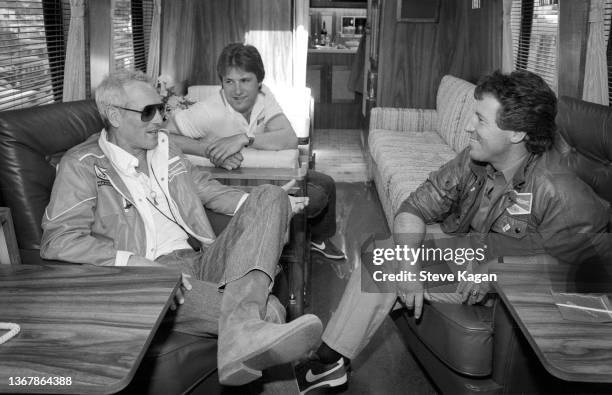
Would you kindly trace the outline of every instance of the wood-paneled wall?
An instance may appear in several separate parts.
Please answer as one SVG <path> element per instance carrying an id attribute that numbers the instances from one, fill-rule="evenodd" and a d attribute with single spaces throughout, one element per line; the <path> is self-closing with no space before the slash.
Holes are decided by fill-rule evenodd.
<path id="1" fill-rule="evenodd" d="M 435 108 L 436 91 L 441 79 L 447 73 L 474 82 L 481 75 L 492 71 L 501 67 L 502 41 L 502 0 L 483 0 L 481 9 L 471 10 L 471 0 L 441 0 L 439 23 L 396 23 L 396 0 L 383 0 L 380 39 L 380 48 L 377 105 L 393 107 Z"/>
<path id="2" fill-rule="evenodd" d="M 284 0 L 163 0 L 162 23 L 161 74 L 169 76 L 177 82 L 185 81 L 188 85 L 205 84 L 218 84 L 219 80 L 216 74 L 216 64 L 218 56 L 225 45 L 234 42 L 244 42 L 247 37 L 248 42 L 256 46 L 262 55 L 267 76 L 265 82 L 272 83 L 276 80 L 290 79 L 292 71 L 292 34 L 291 21 L 292 15 L 291 2 Z"/>

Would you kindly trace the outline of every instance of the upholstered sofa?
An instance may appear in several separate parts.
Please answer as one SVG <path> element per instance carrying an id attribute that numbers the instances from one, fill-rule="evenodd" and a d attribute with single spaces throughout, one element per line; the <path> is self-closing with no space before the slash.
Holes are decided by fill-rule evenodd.
<path id="1" fill-rule="evenodd" d="M 394 215 L 402 202 L 424 181 L 428 174 L 452 158 L 468 144 L 469 136 L 465 129 L 473 113 L 474 98 L 473 97 L 474 85 L 461 79 L 448 75 L 442 78 L 437 94 L 436 109 L 373 108 L 371 113 L 368 139 L 369 155 L 369 169 L 374 180 L 389 226 L 392 226 Z"/>
<path id="2" fill-rule="evenodd" d="M 610 386 L 576 386 L 553 377 L 543 368 L 504 305 L 498 300 L 492 307 L 442 304 L 434 302 L 425 303 L 421 319 L 417 321 L 407 310 L 396 310 L 391 314 L 410 349 L 437 387 L 444 393 L 462 394 L 552 392 L 576 391 L 580 388 L 590 388 L 585 392 L 610 390 Z M 469 136 L 465 129 L 473 114 L 475 100 L 473 96 L 474 84 L 448 75 L 442 78 L 437 95 L 436 109 L 373 108 L 371 115 L 368 142 L 369 166 L 386 218 L 391 229 L 394 216 L 402 202 L 424 181 L 430 172 L 437 169 L 469 144 Z M 560 132 L 556 139 L 556 148 L 564 152 L 566 163 L 603 198 L 612 202 L 612 139 L 612 111 L 608 108 L 565 97 L 560 100 L 557 121 Z M 440 232 L 439 227 L 428 227 L 428 232 Z"/>

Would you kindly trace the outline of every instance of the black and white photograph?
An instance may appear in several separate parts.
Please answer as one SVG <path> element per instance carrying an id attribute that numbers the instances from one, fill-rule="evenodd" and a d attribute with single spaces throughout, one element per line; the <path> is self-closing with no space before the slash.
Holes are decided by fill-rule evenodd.
<path id="1" fill-rule="evenodd" d="M 611 0 L 0 0 L 0 394 L 239 395 L 415 395 L 612 394 L 612 108 Z"/>

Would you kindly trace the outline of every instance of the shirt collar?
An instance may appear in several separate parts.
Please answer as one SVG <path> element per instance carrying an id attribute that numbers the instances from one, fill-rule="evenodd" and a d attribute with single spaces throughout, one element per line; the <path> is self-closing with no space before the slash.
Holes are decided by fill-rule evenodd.
<path id="1" fill-rule="evenodd" d="M 521 188 L 525 181 L 525 176 L 531 164 L 540 154 L 529 153 L 528 155 L 517 162 L 503 173 L 506 180 L 512 180 L 512 187 L 516 189 Z M 488 176 L 493 177 L 495 170 L 490 164 L 481 162 L 475 162 L 474 160 L 470 160 L 469 166 L 474 173 L 481 176 Z"/>
<path id="2" fill-rule="evenodd" d="M 108 141 L 108 135 L 107 130 L 103 129 L 98 140 L 99 145 L 103 152 L 118 171 L 128 176 L 137 176 L 137 169 L 139 162 L 137 158 L 120 147 Z"/>
<path id="3" fill-rule="evenodd" d="M 264 103 L 265 97 L 270 91 L 266 85 L 262 84 L 262 86 L 258 94 L 251 113 L 250 118 L 250 124 L 256 121 L 259 115 L 264 109 Z M 246 123 L 246 120 L 242 114 L 233 109 L 233 108 L 228 102 L 224 93 L 223 88 L 221 88 L 220 92 L 223 102 L 225 106 L 228 111 L 237 115 Z"/>

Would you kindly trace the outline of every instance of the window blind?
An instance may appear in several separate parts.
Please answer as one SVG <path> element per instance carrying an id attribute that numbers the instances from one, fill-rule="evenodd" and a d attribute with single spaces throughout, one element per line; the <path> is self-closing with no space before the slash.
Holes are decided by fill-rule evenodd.
<path id="1" fill-rule="evenodd" d="M 610 34 L 612 15 L 612 0 L 605 0 L 604 7 L 604 37 L 606 45 L 607 70 L 608 78 L 608 90 L 609 102 L 612 106 L 612 44 L 610 41 Z"/>
<path id="2" fill-rule="evenodd" d="M 0 0 L 0 110 L 8 110 L 61 101 L 62 96 L 64 63 L 65 58 L 64 19 L 61 0 Z"/>
<path id="3" fill-rule="evenodd" d="M 146 66 L 148 51 L 148 47 L 153 11 L 153 0 L 115 0 L 115 7 L 113 11 L 113 46 L 114 66 L 115 70 L 140 70 L 146 73 Z"/>
<path id="4" fill-rule="evenodd" d="M 511 20 L 515 65 L 516 69 L 524 69 L 540 75 L 550 86 L 553 90 L 557 91 L 557 49 L 558 27 L 558 0 L 514 0 L 512 5 Z"/>

